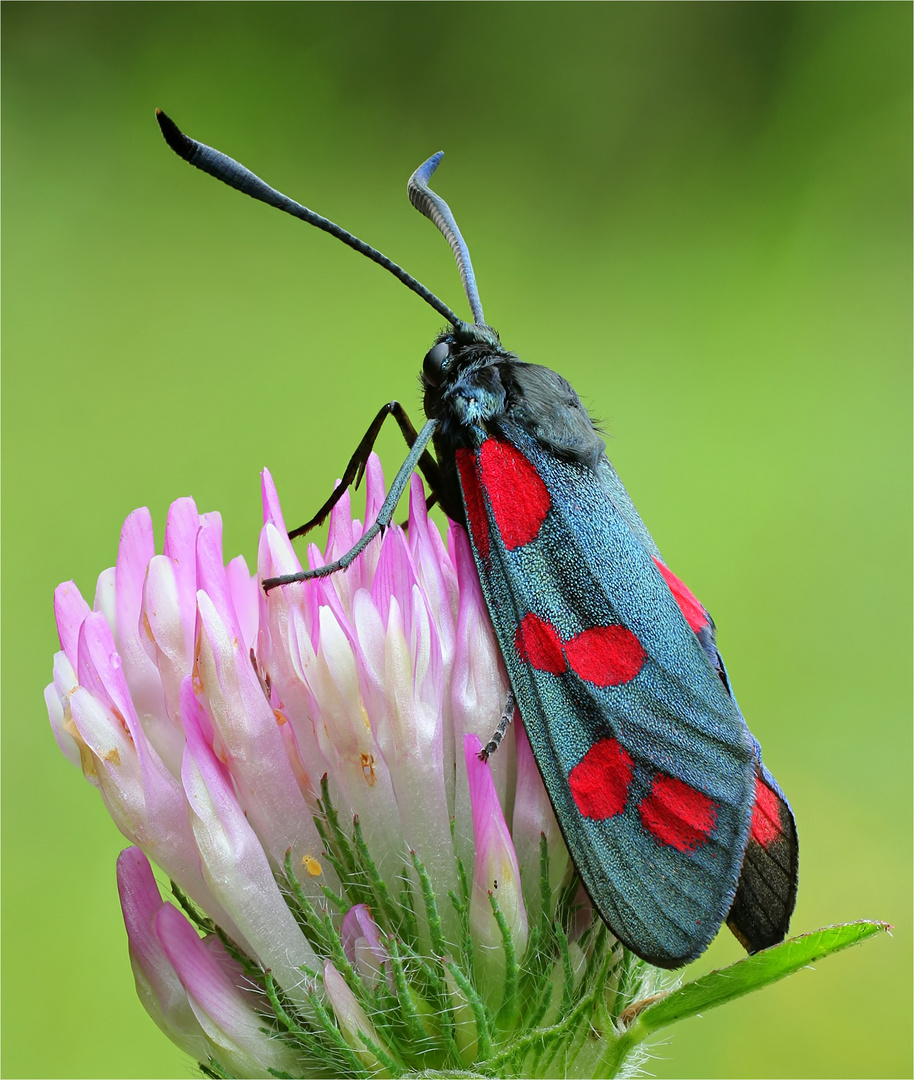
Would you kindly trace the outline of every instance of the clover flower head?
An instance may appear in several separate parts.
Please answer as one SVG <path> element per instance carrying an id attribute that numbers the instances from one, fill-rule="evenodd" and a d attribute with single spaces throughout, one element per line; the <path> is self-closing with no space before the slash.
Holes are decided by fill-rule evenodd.
<path id="1" fill-rule="evenodd" d="M 610 1075 L 606 1036 L 623 1007 L 644 990 L 651 970 L 623 950 L 599 921 L 578 882 L 518 717 L 498 752 L 484 763 L 479 755 L 507 701 L 509 685 L 484 604 L 466 533 L 452 524 L 445 541 L 427 516 L 421 480 L 413 478 L 407 530 L 392 526 L 344 572 L 262 592 L 261 579 L 299 571 L 270 474 L 263 473 L 263 522 L 255 576 L 240 557 L 224 562 L 219 514 L 200 514 L 189 498 L 170 506 L 162 554 L 156 554 L 150 514 L 138 509 L 124 523 L 115 567 L 100 574 L 92 609 L 72 582 L 59 586 L 54 601 L 61 647 L 45 698 L 57 745 L 93 785 L 130 845 L 118 860 L 118 882 L 138 995 L 161 1030 L 217 1076 L 409 1075 L 426 1070 L 494 1070 L 503 1075 Z M 312 568 L 335 559 L 363 535 L 345 494 L 332 512 L 327 549 L 308 548 Z M 366 519 L 374 518 L 385 496 L 380 463 L 373 455 L 367 465 Z M 172 900 L 162 899 L 150 862 L 169 880 Z"/>

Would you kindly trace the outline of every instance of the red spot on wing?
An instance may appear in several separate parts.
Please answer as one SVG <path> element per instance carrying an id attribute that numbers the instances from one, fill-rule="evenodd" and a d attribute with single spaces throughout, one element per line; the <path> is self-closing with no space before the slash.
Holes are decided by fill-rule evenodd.
<path id="1" fill-rule="evenodd" d="M 563 675 L 569 668 L 586 681 L 601 687 L 616 686 L 630 681 L 639 673 L 647 657 L 637 637 L 628 629 L 620 625 L 600 626 L 588 628 L 565 643 L 554 626 L 531 611 L 519 623 L 515 636 L 515 648 L 519 658 L 535 669 L 555 675 Z"/>
<path id="2" fill-rule="evenodd" d="M 632 777 L 633 761 L 626 751 L 615 738 L 606 738 L 594 744 L 569 774 L 569 784 L 576 806 L 584 817 L 595 820 L 602 820 L 620 814 L 625 808 Z"/>
<path id="3" fill-rule="evenodd" d="M 507 549 L 514 550 L 527 544 L 536 538 L 550 507 L 550 496 L 534 465 L 513 445 L 488 437 L 479 448 L 480 475 L 498 530 Z"/>
<path id="4" fill-rule="evenodd" d="M 515 638 L 515 648 L 521 659 L 530 664 L 535 669 L 557 675 L 563 674 L 566 669 L 566 663 L 562 648 L 562 643 L 557 631 L 551 624 L 543 620 L 533 613 L 528 613 L 518 626 Z"/>
<path id="5" fill-rule="evenodd" d="M 654 562 L 670 589 L 688 624 L 693 631 L 697 633 L 709 624 L 709 616 L 701 603 L 682 581 L 659 560 L 655 557 Z"/>
<path id="6" fill-rule="evenodd" d="M 710 797 L 678 779 L 658 773 L 654 779 L 650 792 L 639 805 L 640 817 L 645 828 L 659 841 L 685 853 L 690 853 L 707 841 L 715 823 L 717 814 L 716 805 Z"/>
<path id="7" fill-rule="evenodd" d="M 646 654 L 634 633 L 620 625 L 591 627 L 564 644 L 569 667 L 583 678 L 599 686 L 615 686 L 630 681 L 639 673 L 646 659 Z"/>
<path id="8" fill-rule="evenodd" d="M 476 472 L 475 457 L 472 451 L 466 448 L 461 448 L 456 451 L 455 457 L 459 473 L 469 530 L 479 556 L 484 559 L 489 556 L 489 537 L 487 517 Z"/>
<path id="9" fill-rule="evenodd" d="M 780 817 L 780 801 L 777 796 L 760 778 L 756 777 L 755 786 L 755 800 L 753 806 L 750 829 L 750 837 L 766 848 L 782 835 L 782 829 Z"/>

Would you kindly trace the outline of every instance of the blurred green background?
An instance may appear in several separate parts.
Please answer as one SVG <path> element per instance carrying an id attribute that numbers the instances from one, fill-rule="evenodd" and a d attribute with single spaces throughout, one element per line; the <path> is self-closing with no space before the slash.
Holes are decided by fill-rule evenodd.
<path id="1" fill-rule="evenodd" d="M 865 916 L 895 922 L 896 932 L 681 1028 L 649 1067 L 661 1077 L 900 1077 L 911 1076 L 910 345 L 910 5 L 906 3 L 446 4 L 45 4 L 3 3 L 5 358 L 3 369 L 3 757 L 4 1075 L 8 1077 L 184 1077 L 192 1066 L 148 1021 L 134 993 L 115 890 L 114 859 L 122 843 L 95 793 L 55 750 L 41 697 L 56 646 L 51 591 L 72 576 L 91 600 L 97 572 L 113 563 L 121 520 L 138 504 L 151 507 L 160 541 L 168 502 L 186 493 L 225 516 L 225 555 L 256 555 L 260 467 L 271 466 L 292 523 L 308 516 L 327 493 L 375 409 L 395 395 L 419 415 L 416 373 L 440 320 L 387 274 L 339 244 L 188 169 L 163 144 L 152 114 L 161 105 L 191 134 L 241 159 L 269 181 L 383 249 L 462 313 L 466 304 L 445 242 L 406 202 L 405 179 L 434 150 L 448 151 L 435 184 L 453 206 L 472 250 L 488 319 L 523 358 L 561 370 L 607 427 L 610 454 L 670 564 L 711 609 L 742 707 L 798 817 L 803 852 L 795 932 Z M 724 932 L 695 970 L 729 962 L 742 952 Z M 380 445 L 390 477 L 403 452 L 393 432 Z"/>

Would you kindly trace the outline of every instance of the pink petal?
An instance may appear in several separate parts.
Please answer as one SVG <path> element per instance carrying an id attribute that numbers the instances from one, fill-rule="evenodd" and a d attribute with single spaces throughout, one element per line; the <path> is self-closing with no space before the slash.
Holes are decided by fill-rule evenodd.
<path id="1" fill-rule="evenodd" d="M 354 944 L 356 939 L 360 937 L 365 938 L 373 949 L 386 954 L 381 942 L 381 933 L 371 914 L 370 908 L 365 904 L 355 904 L 349 910 L 343 920 L 340 933 L 342 945 L 347 956 L 350 960 L 354 960 Z"/>
<path id="2" fill-rule="evenodd" d="M 283 517 L 280 502 L 271 473 L 268 469 L 264 468 L 261 474 L 261 487 L 264 524 L 272 524 L 282 534 L 288 534 Z"/>
<path id="3" fill-rule="evenodd" d="M 91 613 L 83 623 L 79 641 L 80 685 L 70 696 L 72 719 L 80 735 L 95 757 L 95 777 L 86 777 L 99 784 L 114 821 L 128 839 L 156 852 L 157 863 L 208 913 L 221 922 L 226 932 L 232 932 L 230 921 L 221 919 L 223 908 L 213 903 L 200 875 L 197 851 L 187 817 L 185 798 L 180 785 L 149 740 L 132 704 L 106 620 L 98 613 Z"/>
<path id="4" fill-rule="evenodd" d="M 190 673 L 193 659 L 193 639 L 185 637 L 186 628 L 174 562 L 165 555 L 153 557 L 149 564 L 145 586 L 141 618 L 144 645 L 159 674 L 164 700 L 164 713 L 146 719 L 145 732 L 173 775 L 179 775 L 184 740 L 181 725 L 179 694 L 182 681 Z"/>
<path id="5" fill-rule="evenodd" d="M 330 515 L 326 556 L 327 561 L 331 561 L 346 553 L 360 536 L 360 531 L 354 535 L 351 510 L 351 496 L 348 488 L 331 511 Z"/>
<path id="6" fill-rule="evenodd" d="M 155 917 L 155 930 L 164 950 L 186 989 L 198 1007 L 223 1031 L 237 1036 L 247 1028 L 252 1034 L 260 1026 L 260 1020 L 250 1007 L 240 988 L 231 977 L 233 973 L 240 984 L 244 981 L 243 969 L 226 956 L 226 963 L 221 963 L 205 945 L 185 916 L 172 905 L 162 903 Z M 230 973 L 230 964 L 234 971 Z"/>
<path id="7" fill-rule="evenodd" d="M 326 961 L 323 969 L 324 987 L 341 1031 L 358 1058 L 371 1075 L 384 1074 L 383 1066 L 367 1048 L 365 1043 L 359 1036 L 360 1032 L 365 1034 L 376 1046 L 383 1047 L 384 1043 L 343 977 L 331 962 Z"/>
<path id="8" fill-rule="evenodd" d="M 187 497 L 174 501 L 169 509 L 166 525 L 164 545 L 164 555 L 172 562 L 185 641 L 192 646 L 196 612 L 196 551 L 197 533 L 200 526 L 200 517 L 193 499 Z"/>
<path id="9" fill-rule="evenodd" d="M 102 614 L 110 626 L 113 635 L 116 635 L 116 567 L 111 567 L 99 573 L 93 604 L 93 610 Z"/>
<path id="10" fill-rule="evenodd" d="M 292 589 L 281 588 L 273 591 L 264 606 L 265 624 L 262 628 L 262 636 L 270 639 L 270 649 L 260 648 L 257 661 L 267 665 L 272 683 L 271 700 L 278 719 L 283 717 L 294 734 L 296 755 L 290 757 L 295 775 L 306 798 L 312 800 L 319 794 L 319 781 L 328 764 L 323 758 L 318 748 L 313 720 L 316 715 L 309 689 L 300 676 L 302 648 L 313 656 L 313 649 L 303 613 L 292 597 Z"/>
<path id="11" fill-rule="evenodd" d="M 89 613 L 89 607 L 73 581 L 69 581 L 58 586 L 55 592 L 54 601 L 55 615 L 61 648 L 74 668 L 77 662 L 77 646 L 79 630 L 84 619 Z"/>
<path id="12" fill-rule="evenodd" d="M 347 913 L 343 920 L 340 934 L 344 952 L 350 961 L 371 986 L 376 985 L 384 964 L 389 987 L 394 990 L 394 979 L 389 963 L 389 953 L 382 939 L 381 931 L 373 918 L 367 904 L 355 904 Z"/>
<path id="13" fill-rule="evenodd" d="M 440 688 L 435 679 L 436 662 L 432 654 L 436 647 L 432 624 L 427 620 L 423 600 L 417 603 L 413 614 L 414 644 L 408 643 L 398 601 L 392 596 L 387 628 L 385 662 L 386 723 L 378 728 L 378 740 L 390 771 L 404 840 L 417 854 L 443 896 L 456 887 L 456 867 L 443 765 L 440 698 L 436 701 Z M 445 908 L 441 913 L 447 933 L 451 931 L 452 913 Z"/>
<path id="14" fill-rule="evenodd" d="M 117 874 L 119 895 L 131 952 L 152 978 L 158 978 L 157 966 L 163 959 L 160 945 L 153 929 L 153 922 L 158 912 L 164 905 L 148 859 L 138 847 L 132 847 L 122 851 L 117 860 Z"/>
<path id="15" fill-rule="evenodd" d="M 62 651 L 55 655 L 55 679 L 45 690 L 45 699 L 52 731 L 61 751 L 70 763 L 78 767 L 80 763 L 79 748 L 71 733 L 66 730 L 66 726 L 69 708 L 68 693 L 61 695 L 58 688 L 58 673 L 62 667 L 68 672 L 71 688 L 76 686 L 76 680 L 69 661 Z"/>
<path id="16" fill-rule="evenodd" d="M 121 658 L 116 649 L 109 625 L 100 613 L 92 612 L 84 620 L 79 633 L 77 656 L 77 672 L 79 685 L 120 714 L 121 721 L 127 729 L 139 728 L 129 691 L 123 676 Z"/>
<path id="17" fill-rule="evenodd" d="M 196 688 L 205 698 L 207 710 L 215 729 L 214 749 L 230 768 L 242 803 L 265 848 L 277 865 L 281 865 L 287 850 L 291 849 L 295 861 L 321 847 L 312 818 L 312 810 L 305 801 L 287 753 L 277 717 L 263 690 L 247 651 L 229 626 L 223 621 L 207 593 L 198 593 L 199 630 L 197 645 Z"/>
<path id="18" fill-rule="evenodd" d="M 197 535 L 196 558 L 198 590 L 205 592 L 223 622 L 229 629 L 232 636 L 240 641 L 242 637 L 224 566 L 222 550 L 222 525 L 221 514 L 209 513 L 201 516 L 201 526 Z"/>
<path id="19" fill-rule="evenodd" d="M 420 476 L 414 475 L 411 482 L 408 540 L 418 581 L 427 599 L 429 608 L 436 621 L 443 659 L 446 666 L 450 667 L 454 653 L 458 602 L 456 574 L 436 528 L 429 525 L 424 489 Z"/>
<path id="20" fill-rule="evenodd" d="M 244 645 L 248 651 L 256 645 L 258 639 L 260 587 L 258 581 L 251 576 L 244 557 L 239 555 L 228 563 L 225 569 L 229 590 L 242 634 Z"/>
<path id="21" fill-rule="evenodd" d="M 155 553 L 151 518 L 148 509 L 142 508 L 129 515 L 122 528 L 115 572 L 115 639 L 127 681 L 140 714 L 159 715 L 164 711 L 164 702 L 158 674 L 142 643 L 140 623 L 143 589 L 148 563 Z"/>
<path id="22" fill-rule="evenodd" d="M 500 934 L 489 899 L 490 894 L 496 898 L 513 937 L 518 960 L 522 958 L 527 939 L 527 917 L 523 899 L 517 857 L 487 763 L 479 759 L 481 744 L 477 736 L 468 734 L 463 738 L 476 850 L 470 904 L 470 924 L 475 940 L 483 946 L 478 952 L 484 980 L 492 979 L 491 990 L 485 994 L 488 1001 L 497 1001 L 502 990 L 505 961 Z"/>
<path id="23" fill-rule="evenodd" d="M 146 507 L 133 511 L 125 521 L 121 531 L 116 570 L 118 635 L 135 633 L 140 609 L 143 583 L 148 562 L 155 553 L 151 515 Z"/>
<path id="24" fill-rule="evenodd" d="M 198 1060 L 207 1060 L 214 1050 L 193 1013 L 185 991 L 155 931 L 156 915 L 167 905 L 162 901 L 148 861 L 139 848 L 133 847 L 122 852 L 117 861 L 118 888 L 138 995 L 144 1006 L 161 1029 L 186 1052 Z"/>
<path id="25" fill-rule="evenodd" d="M 285 533 L 280 531 L 269 521 L 264 526 L 261 532 L 258 554 L 258 577 L 262 579 L 296 573 L 303 569 Z M 297 584 L 272 590 L 267 599 L 283 595 L 288 590 L 301 591 L 302 586 Z"/>
<path id="26" fill-rule="evenodd" d="M 360 589 L 353 598 L 353 617 L 352 622 L 358 660 L 359 679 L 362 696 L 374 730 L 378 731 L 386 721 L 387 708 L 385 675 L 386 627 L 368 590 Z"/>
<path id="27" fill-rule="evenodd" d="M 474 733 L 484 742 L 488 741 L 497 725 L 507 700 L 510 687 L 482 594 L 467 534 L 464 529 L 455 529 L 451 535 L 460 589 L 455 653 L 450 685 L 452 713 L 455 734 L 459 745 L 465 733 Z M 510 730 L 499 750 L 490 760 L 489 764 L 500 799 L 505 803 L 508 789 L 508 776 L 512 760 L 513 740 Z"/>
<path id="28" fill-rule="evenodd" d="M 172 905 L 164 905 L 155 919 L 156 933 L 186 992 L 195 1016 L 206 1035 L 218 1049 L 216 1059 L 234 1075 L 264 1075 L 272 1070 L 285 1072 L 294 1060 L 292 1052 L 283 1042 L 273 1039 L 264 1031 L 265 1017 L 252 1007 L 256 999 L 242 970 L 225 952 L 218 940 L 212 948 L 200 938 L 184 916 Z"/>
<path id="29" fill-rule="evenodd" d="M 130 841 L 147 840 L 148 813 L 142 777 L 133 742 L 122 720 L 108 705 L 82 687 L 76 687 L 68 696 L 72 722 L 87 753 L 82 753 L 80 762 L 87 780 L 94 785 L 100 787 L 109 812 L 120 830 Z"/>
<path id="30" fill-rule="evenodd" d="M 371 452 L 366 464 L 365 477 L 366 504 L 365 513 L 365 526 L 367 527 L 374 523 L 379 514 L 387 493 L 382 463 L 377 453 Z"/>
<path id="31" fill-rule="evenodd" d="M 299 641 L 296 656 L 302 681 L 309 690 L 315 737 L 327 769 L 334 798 L 341 798 L 349 813 L 369 822 L 380 849 L 388 848 L 386 860 L 382 859 L 382 876 L 389 870 L 391 885 L 396 873 L 390 845 L 400 829 L 388 765 L 383 756 L 371 724 L 366 724 L 357 658 L 343 629 L 327 605 L 320 609 L 320 644 L 317 652 L 312 651 L 308 638 Z"/>
<path id="32" fill-rule="evenodd" d="M 228 770 L 215 756 L 203 736 L 200 721 L 202 707 L 194 698 L 191 682 L 187 680 L 182 691 L 182 710 L 187 738 L 182 778 L 192 818 L 191 822 L 205 877 L 213 892 L 240 930 L 247 952 L 272 971 L 278 983 L 293 1000 L 305 1004 L 301 964 L 317 970 L 317 958 L 294 919 L 277 884 L 262 845 L 238 801 Z"/>
<path id="33" fill-rule="evenodd" d="M 416 582 L 416 573 L 403 531 L 397 527 L 392 527 L 386 536 L 377 562 L 373 579 L 371 583 L 371 594 L 385 623 L 388 618 L 391 599 L 396 596 L 402 604 L 411 593 L 412 587 Z"/>

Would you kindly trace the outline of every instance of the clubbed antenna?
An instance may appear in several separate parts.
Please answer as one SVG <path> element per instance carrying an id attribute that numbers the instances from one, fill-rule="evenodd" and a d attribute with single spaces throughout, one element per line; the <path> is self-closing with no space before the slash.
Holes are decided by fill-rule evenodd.
<path id="1" fill-rule="evenodd" d="M 412 205 L 437 226 L 448 242 L 455 256 L 462 281 L 476 324 L 482 326 L 486 325 L 469 251 L 448 205 L 439 195 L 430 189 L 428 183 L 444 154 L 440 150 L 415 171 L 408 182 L 408 193 Z"/>
<path id="2" fill-rule="evenodd" d="M 156 117 L 166 142 L 180 157 L 201 170 L 257 200 L 264 202 L 328 233 L 383 267 L 416 293 L 456 328 L 464 324 L 451 309 L 406 271 L 383 254 L 336 224 L 291 199 L 268 185 L 247 168 L 226 155 L 185 135 L 165 113 L 156 108 Z"/>

